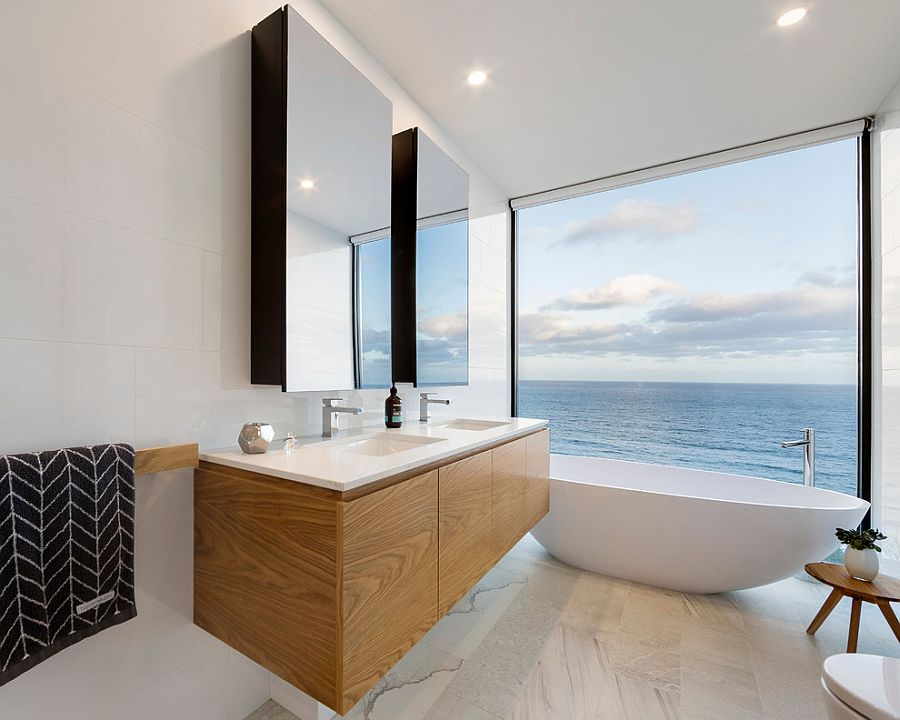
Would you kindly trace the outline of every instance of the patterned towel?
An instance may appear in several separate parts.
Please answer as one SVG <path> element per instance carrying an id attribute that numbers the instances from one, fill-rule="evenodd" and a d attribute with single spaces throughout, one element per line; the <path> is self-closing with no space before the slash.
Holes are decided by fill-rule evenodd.
<path id="1" fill-rule="evenodd" d="M 136 615 L 133 584 L 134 506 L 134 449 L 126 444 L 93 446 L 15 455 L 0 455 L 0 686 L 66 647 Z"/>

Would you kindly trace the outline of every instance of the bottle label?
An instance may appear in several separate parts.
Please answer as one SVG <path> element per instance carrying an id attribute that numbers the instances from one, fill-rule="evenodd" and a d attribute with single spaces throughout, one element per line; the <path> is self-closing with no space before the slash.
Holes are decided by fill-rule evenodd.
<path id="1" fill-rule="evenodd" d="M 402 422 L 402 415 L 400 414 L 390 416 L 386 415 L 385 418 L 385 422 L 389 422 L 400 423 Z"/>

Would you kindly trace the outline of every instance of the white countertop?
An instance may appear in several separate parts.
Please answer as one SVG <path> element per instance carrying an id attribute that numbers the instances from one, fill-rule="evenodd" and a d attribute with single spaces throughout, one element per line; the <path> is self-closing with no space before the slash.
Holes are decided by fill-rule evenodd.
<path id="1" fill-rule="evenodd" d="M 376 481 L 491 444 L 514 439 L 548 426 L 548 421 L 523 418 L 490 418 L 500 426 L 481 430 L 465 430 L 446 427 L 452 420 L 443 419 L 428 423 L 410 422 L 397 429 L 387 429 L 382 426 L 360 428 L 331 439 L 300 438 L 302 445 L 289 453 L 282 449 L 280 439 L 274 442 L 267 453 L 253 455 L 244 453 L 237 447 L 200 452 L 201 460 L 312 485 L 342 491 L 355 489 Z M 366 450 L 378 444 L 409 448 L 383 455 L 365 454 Z M 430 440 L 434 441 L 424 445 L 414 444 Z"/>

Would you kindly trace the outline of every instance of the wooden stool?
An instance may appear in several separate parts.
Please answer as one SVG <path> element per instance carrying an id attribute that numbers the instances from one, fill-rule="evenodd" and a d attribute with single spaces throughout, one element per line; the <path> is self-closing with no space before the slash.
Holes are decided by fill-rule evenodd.
<path id="1" fill-rule="evenodd" d="M 900 600 L 900 580 L 880 575 L 872 582 L 859 581 L 849 576 L 844 566 L 832 563 L 820 562 L 805 565 L 805 569 L 808 574 L 833 588 L 831 593 L 807 629 L 807 634 L 814 634 L 844 596 L 852 597 L 852 606 L 847 648 L 847 653 L 856 653 L 862 602 L 869 602 L 878 606 L 899 642 L 900 640 L 900 624 L 890 605 L 891 602 Z"/>

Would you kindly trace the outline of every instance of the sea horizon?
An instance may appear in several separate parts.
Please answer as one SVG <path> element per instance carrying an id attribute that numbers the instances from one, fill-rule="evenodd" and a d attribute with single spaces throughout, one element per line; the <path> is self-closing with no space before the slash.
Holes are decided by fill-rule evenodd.
<path id="1" fill-rule="evenodd" d="M 856 387 L 856 383 L 816 383 L 794 382 L 749 382 L 715 381 L 667 380 L 586 380 L 534 379 L 525 379 L 519 378 L 518 383 L 592 383 L 615 384 L 621 383 L 634 384 L 666 384 L 721 385 L 771 386 L 811 386 L 834 387 Z"/>
<path id="2" fill-rule="evenodd" d="M 801 450 L 780 448 L 781 441 L 799 439 L 801 429 L 809 426 L 816 430 L 816 486 L 854 495 L 857 491 L 857 386 L 853 384 L 595 380 L 519 380 L 517 396 L 518 415 L 550 419 L 552 453 L 593 456 L 697 469 L 797 483 L 803 483 Z"/>

